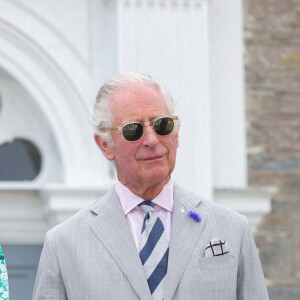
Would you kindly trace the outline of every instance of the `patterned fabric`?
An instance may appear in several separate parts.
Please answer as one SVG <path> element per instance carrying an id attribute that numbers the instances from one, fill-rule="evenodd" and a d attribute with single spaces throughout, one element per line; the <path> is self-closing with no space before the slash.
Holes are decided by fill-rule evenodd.
<path id="1" fill-rule="evenodd" d="M 165 234 L 163 225 L 160 219 L 156 215 L 154 211 L 154 203 L 150 201 L 144 201 L 139 205 L 146 214 L 142 228 L 140 254 L 140 258 L 142 262 L 146 275 L 148 283 L 153 299 L 162 300 L 163 296 L 164 279 L 167 272 L 168 258 L 169 249 L 168 248 L 168 242 Z"/>
<path id="2" fill-rule="evenodd" d="M 223 241 L 218 238 L 213 238 L 209 243 L 206 248 L 205 251 L 205 257 L 223 256 L 229 253 L 228 246 L 227 242 Z"/>
<path id="3" fill-rule="evenodd" d="M 0 300 L 8 300 L 9 298 L 8 290 L 8 286 L 7 271 L 3 253 L 1 247 L 0 248 Z"/>

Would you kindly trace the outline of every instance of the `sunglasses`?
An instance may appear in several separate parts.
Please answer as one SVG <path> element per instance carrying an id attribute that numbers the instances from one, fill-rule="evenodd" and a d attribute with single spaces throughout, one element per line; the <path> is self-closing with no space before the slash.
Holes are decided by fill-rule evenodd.
<path id="1" fill-rule="evenodd" d="M 164 116 L 156 118 L 152 121 L 142 122 L 138 122 L 136 121 L 127 123 L 122 126 L 115 127 L 109 128 L 104 128 L 99 131 L 104 132 L 109 132 L 115 130 L 122 130 L 122 133 L 124 137 L 127 141 L 137 141 L 143 137 L 144 133 L 144 128 L 146 125 L 150 125 L 158 136 L 165 136 L 171 134 L 174 128 L 174 121 L 178 120 L 178 116 Z"/>

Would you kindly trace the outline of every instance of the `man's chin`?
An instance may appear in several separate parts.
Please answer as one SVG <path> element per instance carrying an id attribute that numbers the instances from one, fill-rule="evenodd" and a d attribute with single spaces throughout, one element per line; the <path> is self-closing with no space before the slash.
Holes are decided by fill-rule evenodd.
<path id="1" fill-rule="evenodd" d="M 163 172 L 165 173 L 149 174 L 144 174 L 144 181 L 151 185 L 151 184 L 154 185 L 162 183 L 164 183 L 164 184 L 169 180 L 170 176 L 169 172 Z"/>

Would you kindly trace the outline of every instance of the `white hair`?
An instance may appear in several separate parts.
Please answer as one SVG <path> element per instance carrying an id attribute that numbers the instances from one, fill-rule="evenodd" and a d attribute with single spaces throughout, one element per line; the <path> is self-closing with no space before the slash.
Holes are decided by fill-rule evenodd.
<path id="1" fill-rule="evenodd" d="M 140 84 L 155 88 L 162 94 L 170 114 L 173 115 L 175 111 L 175 105 L 172 97 L 170 93 L 160 84 L 152 79 L 150 76 L 138 73 L 132 72 L 116 75 L 109 79 L 104 84 L 100 89 L 96 97 L 96 102 L 95 102 L 93 111 L 90 119 L 96 130 L 96 134 L 100 136 L 102 140 L 106 141 L 109 145 L 113 146 L 112 136 L 110 132 L 100 132 L 99 130 L 103 128 L 107 128 L 112 126 L 112 118 L 110 102 L 113 97 L 122 89 L 127 87 L 131 87 L 135 85 L 140 85 Z"/>

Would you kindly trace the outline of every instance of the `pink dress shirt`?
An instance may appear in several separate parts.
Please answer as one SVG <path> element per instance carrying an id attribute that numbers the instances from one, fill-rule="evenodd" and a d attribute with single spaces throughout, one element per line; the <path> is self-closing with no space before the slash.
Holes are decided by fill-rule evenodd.
<path id="1" fill-rule="evenodd" d="M 118 195 L 125 215 L 138 252 L 140 251 L 140 241 L 141 231 L 145 215 L 141 208 L 138 206 L 142 201 L 146 200 L 139 197 L 134 194 L 125 186 L 117 179 L 115 186 L 116 191 Z M 170 242 L 171 226 L 171 222 L 173 206 L 173 182 L 171 178 L 168 183 L 164 187 L 160 194 L 152 200 L 156 205 L 154 206 L 154 210 L 159 218 L 160 218 L 163 224 L 168 242 Z"/>

